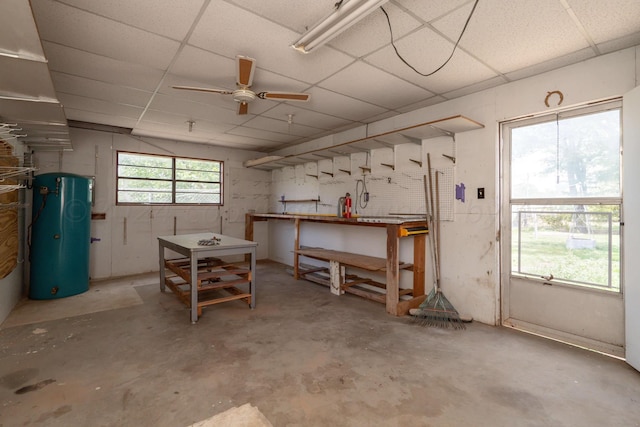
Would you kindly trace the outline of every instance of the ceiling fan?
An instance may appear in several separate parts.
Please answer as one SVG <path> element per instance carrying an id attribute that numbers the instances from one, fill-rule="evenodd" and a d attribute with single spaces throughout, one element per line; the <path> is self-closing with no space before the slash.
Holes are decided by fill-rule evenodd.
<path id="1" fill-rule="evenodd" d="M 226 95 L 232 95 L 233 99 L 238 103 L 238 114 L 242 115 L 248 113 L 248 104 L 257 98 L 264 99 L 269 99 L 279 101 L 309 101 L 310 94 L 300 93 L 276 92 L 265 91 L 259 92 L 255 92 L 250 89 L 252 85 L 256 64 L 255 59 L 240 55 L 236 55 L 237 72 L 236 83 L 237 89 L 232 91 L 230 90 L 184 86 L 173 86 L 174 89 L 188 90 L 215 93 Z"/>

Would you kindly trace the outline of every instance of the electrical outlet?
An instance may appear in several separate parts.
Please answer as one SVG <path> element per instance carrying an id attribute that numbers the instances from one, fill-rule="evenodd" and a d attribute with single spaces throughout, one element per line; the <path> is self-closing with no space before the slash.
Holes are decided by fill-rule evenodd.
<path id="1" fill-rule="evenodd" d="M 484 199 L 485 197 L 485 188 L 478 188 L 477 191 L 477 198 L 480 199 Z"/>

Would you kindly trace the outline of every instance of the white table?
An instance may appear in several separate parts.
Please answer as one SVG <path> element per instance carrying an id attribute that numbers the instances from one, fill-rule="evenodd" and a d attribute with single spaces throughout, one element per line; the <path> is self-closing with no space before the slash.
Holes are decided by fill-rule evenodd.
<path id="1" fill-rule="evenodd" d="M 256 296 L 255 289 L 256 251 L 257 243 L 252 241 L 244 240 L 214 233 L 199 233 L 192 234 L 165 236 L 159 236 L 160 291 L 165 292 L 165 249 L 169 249 L 188 258 L 190 262 L 190 297 L 191 319 L 192 323 L 197 322 L 199 309 L 198 298 L 198 260 L 204 258 L 246 254 L 250 255 L 250 265 L 247 277 L 249 281 L 249 302 L 250 308 L 254 309 Z M 220 239 L 219 245 L 211 246 L 198 245 L 198 241 L 210 239 L 214 237 Z M 219 301 L 221 302 L 239 298 L 228 297 Z"/>

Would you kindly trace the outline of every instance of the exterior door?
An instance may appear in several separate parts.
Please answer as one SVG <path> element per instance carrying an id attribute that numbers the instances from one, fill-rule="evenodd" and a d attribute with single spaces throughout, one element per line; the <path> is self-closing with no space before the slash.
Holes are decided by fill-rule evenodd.
<path id="1" fill-rule="evenodd" d="M 624 96 L 624 110 L 623 115 L 625 148 L 624 155 L 624 164 L 625 202 L 624 206 L 625 218 L 625 258 L 632 261 L 625 264 L 624 270 L 625 284 L 626 358 L 628 363 L 636 369 L 640 371 L 640 263 L 640 222 L 638 218 L 638 212 L 640 212 L 640 169 L 637 164 L 640 159 L 640 86 Z"/>
<path id="2" fill-rule="evenodd" d="M 502 221 L 503 323 L 502 324 L 623 357 L 625 340 L 622 289 L 622 232 L 621 223 L 622 201 L 621 174 L 621 102 L 617 101 L 502 124 L 503 212 Z"/>

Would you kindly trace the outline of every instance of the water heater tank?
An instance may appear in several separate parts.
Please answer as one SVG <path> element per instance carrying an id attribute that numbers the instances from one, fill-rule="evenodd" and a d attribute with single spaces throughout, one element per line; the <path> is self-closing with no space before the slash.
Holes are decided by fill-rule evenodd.
<path id="1" fill-rule="evenodd" d="M 47 173 L 35 177 L 33 187 L 32 221 L 30 231 L 30 278 L 29 297 L 33 299 L 50 299 L 66 297 L 84 292 L 89 289 L 89 258 L 90 236 L 91 202 L 89 178 L 65 173 Z"/>

